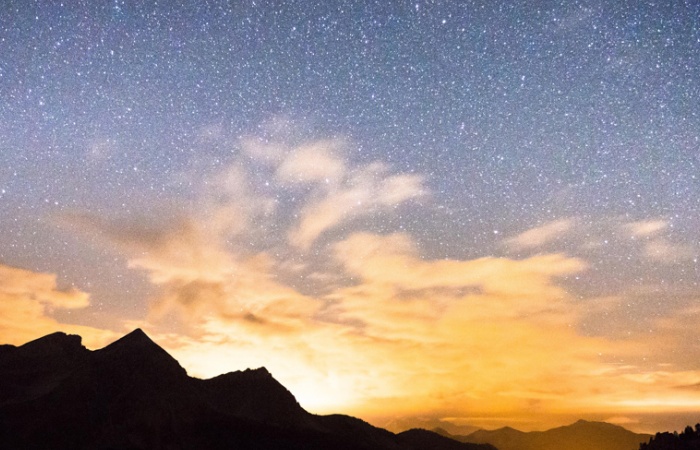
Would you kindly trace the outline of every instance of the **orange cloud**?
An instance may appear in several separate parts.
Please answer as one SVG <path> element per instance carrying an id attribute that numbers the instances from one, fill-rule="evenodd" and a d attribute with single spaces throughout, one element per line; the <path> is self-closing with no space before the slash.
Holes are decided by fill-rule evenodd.
<path id="1" fill-rule="evenodd" d="M 600 369 L 597 354 L 610 343 L 579 336 L 570 325 L 576 316 L 571 311 L 572 299 L 553 283 L 553 278 L 586 269 L 584 262 L 559 255 L 544 255 L 520 261 L 487 257 L 472 261 L 425 261 L 419 258 L 414 245 L 407 235 L 378 236 L 358 233 L 335 246 L 335 257 L 357 281 L 352 285 L 336 289 L 321 299 L 308 298 L 274 280 L 271 274 L 272 265 L 264 260 L 236 262 L 239 273 L 195 285 L 182 283 L 182 267 L 170 258 L 138 265 L 158 274 L 157 281 L 168 283 L 165 302 L 185 309 L 196 330 L 196 338 L 173 338 L 170 349 L 197 375 L 210 376 L 231 369 L 231 363 L 266 366 L 298 396 L 303 405 L 327 412 L 340 409 L 364 415 L 379 414 L 373 405 L 391 403 L 394 413 L 444 410 L 460 403 L 462 409 L 478 408 L 493 413 L 511 413 L 535 402 L 564 403 L 566 396 L 579 392 L 580 379 Z M 169 261 L 173 265 L 172 278 L 163 277 Z M 553 382 L 564 373 L 571 377 L 571 382 Z M 206 273 L 221 273 L 211 266 Z M 215 258 L 227 267 L 231 264 Z"/>
<path id="2" fill-rule="evenodd" d="M 306 295 L 278 278 L 278 269 L 290 261 L 277 261 L 270 252 L 247 254 L 227 246 L 223 229 L 208 226 L 205 218 L 181 220 L 160 228 L 125 227 L 96 221 L 94 225 L 130 253 L 130 266 L 147 271 L 152 282 L 163 289 L 151 304 L 152 315 L 143 326 L 152 328 L 160 340 L 195 376 L 211 376 L 237 368 L 265 366 L 298 397 L 302 404 L 318 412 L 344 411 L 368 418 L 391 414 L 432 414 L 455 417 L 478 414 L 513 418 L 524 411 L 567 413 L 603 410 L 612 415 L 630 412 L 624 400 L 633 394 L 652 403 L 663 397 L 671 401 L 679 395 L 672 383 L 691 383 L 694 373 L 665 370 L 670 376 L 647 370 L 651 378 L 639 377 L 640 368 L 606 364 L 602 355 L 629 355 L 643 348 L 639 342 L 622 342 L 581 335 L 577 326 L 586 309 L 557 280 L 586 271 L 587 262 L 561 254 L 541 254 L 525 259 L 485 257 L 472 260 L 424 260 L 408 234 L 378 235 L 358 232 L 331 246 L 336 285 L 320 296 Z M 164 333 L 158 319 L 176 311 L 188 326 L 189 336 Z M 597 310 L 605 311 L 611 301 L 622 302 L 619 297 L 597 300 Z"/>
<path id="3" fill-rule="evenodd" d="M 690 246 L 672 243 L 665 239 L 658 237 L 646 243 L 644 248 L 645 254 L 648 258 L 657 262 L 666 263 L 673 263 L 693 258 L 695 254 Z"/>
<path id="4" fill-rule="evenodd" d="M 53 311 L 59 309 L 75 310 L 87 307 L 89 303 L 89 295 L 73 288 L 67 289 L 57 289 L 55 274 L 38 273 L 0 264 L 0 342 L 20 345 L 47 334 L 59 331 L 82 335 L 85 346 L 100 347 L 115 337 L 114 333 L 90 327 L 71 324 L 61 323 L 49 315 Z"/>
<path id="5" fill-rule="evenodd" d="M 524 259 L 486 257 L 469 260 L 426 260 L 411 236 L 404 234 L 379 235 L 352 231 L 353 220 L 390 210 L 427 193 L 422 175 L 394 173 L 382 162 L 356 166 L 342 154 L 346 143 L 334 140 L 310 141 L 297 146 L 258 138 L 242 142 L 242 153 L 195 189 L 196 208 L 184 215 L 137 221 L 110 221 L 84 215 L 69 218 L 83 229 L 100 233 L 127 255 L 131 268 L 145 271 L 160 291 L 151 301 L 150 314 L 140 326 L 145 327 L 196 376 L 209 376 L 244 367 L 266 366 L 303 404 L 317 412 L 347 412 L 367 418 L 383 415 L 426 414 L 454 417 L 520 417 L 524 415 L 603 411 L 609 416 L 626 415 L 633 406 L 623 403 L 633 397 L 654 404 L 679 398 L 678 383 L 693 384 L 695 373 L 678 367 L 655 368 L 613 363 L 632 355 L 642 355 L 649 343 L 584 335 L 578 327 L 592 305 L 601 315 L 626 303 L 625 293 L 606 293 L 597 299 L 581 299 L 568 291 L 562 279 L 586 272 L 589 263 L 562 253 L 544 253 Z M 566 218 L 532 229 L 505 241 L 513 249 L 537 249 L 584 225 Z M 653 221 L 633 223 L 627 231 L 655 242 L 663 223 Z M 666 337 L 655 342 L 655 358 L 677 342 L 678 329 L 668 329 Z M 296 211 L 276 202 L 276 189 L 293 189 Z M 342 229 L 345 239 L 322 248 L 319 237 L 337 236 L 328 232 Z M 52 301 L 32 303 L 34 317 L 42 317 Z M 174 313 L 186 326 L 184 335 L 168 324 Z M 604 231 L 621 226 L 619 219 L 603 225 Z M 267 241 L 268 224 L 277 234 Z M 256 246 L 257 235 L 263 236 L 264 244 Z"/>
<path id="6" fill-rule="evenodd" d="M 130 230 L 134 238 L 119 233 L 119 239 L 130 242 L 131 266 L 148 272 L 151 281 L 163 290 L 153 302 L 151 319 L 143 325 L 196 376 L 209 376 L 244 367 L 266 366 L 307 407 L 316 412 L 346 412 L 369 418 L 391 415 L 430 414 L 453 417 L 486 416 L 511 418 L 537 411 L 543 414 L 566 414 L 602 411 L 609 415 L 624 415 L 636 411 L 628 398 L 634 398 L 652 408 L 670 408 L 671 403 L 687 408 L 700 397 L 695 391 L 681 405 L 678 384 L 693 385 L 696 372 L 667 369 L 656 371 L 606 363 L 602 355 L 625 355 L 640 351 L 644 343 L 615 341 L 582 335 L 576 329 L 585 309 L 557 280 L 587 270 L 586 262 L 560 254 L 543 254 L 520 260 L 490 257 L 468 260 L 423 260 L 410 235 L 356 233 L 332 246 L 332 257 L 342 283 L 321 296 L 305 295 L 276 277 L 277 262 L 269 252 L 244 256 L 227 248 L 222 237 L 206 233 L 207 227 L 191 220 L 156 231 Z M 168 334 L 159 329 L 158 318 L 176 310 L 188 324 L 189 335 Z M 125 228 L 113 226 L 105 228 L 112 234 Z M 604 310 L 608 301 L 599 299 L 599 309 Z"/>

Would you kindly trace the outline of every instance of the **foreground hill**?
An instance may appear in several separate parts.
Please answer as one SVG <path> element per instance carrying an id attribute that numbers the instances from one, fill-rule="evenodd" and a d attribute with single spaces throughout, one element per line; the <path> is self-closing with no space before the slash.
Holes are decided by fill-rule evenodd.
<path id="1" fill-rule="evenodd" d="M 688 426 L 680 433 L 672 433 L 668 432 L 658 433 L 651 438 L 649 442 L 640 446 L 640 450 L 700 450 L 700 422 L 693 427 Z"/>
<path id="2" fill-rule="evenodd" d="M 7 345 L 0 346 L 0 449 L 240 449 L 429 450 L 493 450 L 492 446 L 455 442 L 431 432 L 423 431 L 396 434 L 370 425 L 358 419 L 342 415 L 316 416 L 304 410 L 289 391 L 272 377 L 265 368 L 233 372 L 206 380 L 190 378 L 178 362 L 139 329 L 100 350 L 91 351 L 82 346 L 80 336 L 55 333 L 18 347 Z"/>
<path id="3" fill-rule="evenodd" d="M 461 442 L 476 443 L 489 443 L 502 450 L 638 450 L 641 443 L 649 441 L 650 435 L 646 434 L 637 434 L 618 426 L 602 422 L 590 422 L 581 420 L 570 425 L 539 432 L 524 432 L 508 427 L 495 430 L 480 430 L 465 436 L 448 436 Z"/>

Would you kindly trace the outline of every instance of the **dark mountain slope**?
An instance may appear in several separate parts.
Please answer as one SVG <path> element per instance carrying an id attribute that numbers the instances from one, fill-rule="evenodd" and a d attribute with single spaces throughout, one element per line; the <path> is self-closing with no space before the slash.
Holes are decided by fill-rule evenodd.
<path id="1" fill-rule="evenodd" d="M 0 346 L 0 449 L 204 449 L 407 450 L 477 449 L 482 447 L 447 440 L 433 433 L 399 436 L 348 416 L 315 416 L 305 411 L 287 389 L 278 382 L 263 368 L 228 373 L 208 380 L 191 379 L 178 362 L 139 329 L 100 350 L 91 351 L 82 346 L 80 337 L 56 333 L 20 346 Z"/>
<path id="2" fill-rule="evenodd" d="M 88 356 L 89 351 L 81 345 L 81 340 L 79 336 L 54 333 L 18 347 L 4 345 L 0 347 L 0 403 L 13 403 L 30 400 L 46 394 L 72 373 L 75 367 L 81 365 Z"/>

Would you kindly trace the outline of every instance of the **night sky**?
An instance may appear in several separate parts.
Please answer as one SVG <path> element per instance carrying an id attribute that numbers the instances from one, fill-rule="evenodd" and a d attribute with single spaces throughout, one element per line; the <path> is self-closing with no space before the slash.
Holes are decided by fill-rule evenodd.
<path id="1" fill-rule="evenodd" d="M 379 425 L 400 417 L 441 419 L 452 423 L 539 429 L 580 418 L 607 420 L 643 432 L 679 428 L 700 419 L 700 52 L 700 2 L 544 1 L 193 1 L 187 2 L 101 1 L 7 1 L 0 10 L 0 341 L 19 344 L 56 330 L 81 334 L 87 347 L 98 347 L 140 326 L 195 375 L 205 377 L 264 364 L 310 411 L 351 413 Z"/>

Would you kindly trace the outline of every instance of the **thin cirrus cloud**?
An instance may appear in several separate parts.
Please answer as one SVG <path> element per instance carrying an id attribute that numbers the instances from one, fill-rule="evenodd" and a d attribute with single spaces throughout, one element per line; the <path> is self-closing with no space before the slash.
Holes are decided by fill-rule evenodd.
<path id="1" fill-rule="evenodd" d="M 212 311 L 222 317 L 244 320 L 249 324 L 286 327 L 294 326 L 300 314 L 312 315 L 317 303 L 276 281 L 275 268 L 289 265 L 289 261 L 275 259 L 271 255 L 280 249 L 261 248 L 243 250 L 239 243 L 269 227 L 286 233 L 292 248 L 308 249 L 325 230 L 342 225 L 349 219 L 373 213 L 382 208 L 392 208 L 425 192 L 421 177 L 407 174 L 393 174 L 386 165 L 377 162 L 359 166 L 351 164 L 342 154 L 347 144 L 339 140 L 318 140 L 297 145 L 263 144 L 252 138 L 242 142 L 242 153 L 195 186 L 196 206 L 186 213 L 166 214 L 163 219 L 155 220 L 146 216 L 108 219 L 87 213 L 63 213 L 62 221 L 81 231 L 99 235 L 127 255 L 130 267 L 145 271 L 150 281 L 161 288 L 159 295 L 151 300 L 150 311 L 153 318 L 163 317 L 174 311 L 182 317 L 199 318 Z M 297 194 L 301 199 L 299 212 L 285 217 L 278 207 L 279 190 L 295 189 L 295 185 L 306 185 Z"/>
<path id="2" fill-rule="evenodd" d="M 296 185 L 310 190 L 305 194 L 306 202 L 300 211 L 298 220 L 288 233 L 289 244 L 306 251 L 326 231 L 340 226 L 347 221 L 396 207 L 410 200 L 423 196 L 428 193 L 422 176 L 414 174 L 392 173 L 387 165 L 381 162 L 374 162 L 363 165 L 351 165 L 343 156 L 349 146 L 344 140 L 322 140 L 291 146 L 248 139 L 243 142 L 243 152 L 254 159 L 274 167 L 274 179 L 284 187 L 292 188 Z"/>
<path id="3" fill-rule="evenodd" d="M 592 249 L 603 249 L 609 245 L 615 245 L 619 247 L 631 244 L 639 248 L 642 256 L 653 263 L 672 264 L 687 260 L 694 256 L 693 249 L 689 246 L 673 242 L 661 234 L 669 228 L 669 222 L 661 219 L 642 220 L 629 222 L 614 218 L 602 220 L 598 223 L 584 224 L 574 217 L 552 221 L 527 230 L 502 242 L 507 248 L 518 251 L 539 249 L 555 244 L 560 239 L 566 236 L 570 244 L 579 244 L 567 246 L 570 252 L 588 251 Z"/>
<path id="4" fill-rule="evenodd" d="M 579 336 L 570 326 L 577 320 L 570 296 L 555 280 L 587 269 L 584 261 L 559 254 L 545 254 L 522 260 L 488 257 L 471 260 L 423 260 L 410 234 L 381 235 L 352 231 L 328 248 L 327 256 L 337 269 L 336 277 L 343 280 L 318 297 L 306 295 L 277 278 L 277 268 L 285 264 L 273 249 L 243 250 L 229 239 L 254 231 L 252 224 L 260 215 L 281 213 L 274 207 L 254 209 L 271 195 L 255 187 L 255 175 L 243 157 L 220 169 L 205 185 L 219 188 L 201 190 L 197 208 L 188 215 L 159 225 L 142 221 L 111 221 L 85 215 L 79 217 L 80 228 L 100 234 L 126 253 L 131 267 L 144 271 L 160 291 L 152 300 L 145 326 L 154 326 L 174 312 L 186 325 L 192 338 L 172 339 L 170 348 L 197 375 L 214 375 L 231 369 L 227 360 L 212 356 L 219 352 L 254 365 L 265 364 L 307 404 L 337 408 L 343 405 L 363 414 L 375 414 L 372 405 L 386 398 L 404 412 L 445 408 L 441 400 L 447 397 L 462 398 L 465 379 L 474 387 L 464 401 L 465 407 L 475 407 L 489 397 L 491 412 L 508 410 L 555 395 L 547 388 L 552 378 L 567 367 L 576 369 L 578 376 L 599 368 L 594 361 L 601 344 L 597 338 Z M 344 143 L 323 140 L 298 146 L 249 148 L 243 154 L 269 168 L 270 180 L 297 189 L 304 201 L 300 203 L 297 220 L 287 224 L 290 249 L 304 250 L 315 243 L 322 234 L 355 218 L 391 209 L 426 192 L 420 175 L 393 173 L 381 162 L 355 166 L 341 156 Z M 341 400 L 334 394 L 341 385 L 353 395 Z M 329 405 L 318 405 L 318 390 L 328 393 Z M 326 161 L 329 171 L 313 166 L 313 162 Z M 529 384 L 532 389 L 525 394 L 520 384 Z"/>
<path id="5" fill-rule="evenodd" d="M 298 224 L 290 231 L 289 236 L 291 244 L 302 249 L 308 249 L 319 236 L 325 231 L 338 226 L 347 220 L 369 215 L 384 209 L 389 209 L 395 207 L 408 200 L 422 196 L 426 193 L 421 176 L 404 174 L 390 175 L 386 166 L 380 163 L 374 163 L 358 169 L 345 178 L 339 187 L 329 190 L 313 200 L 304 207 Z"/>
<path id="6" fill-rule="evenodd" d="M 626 223 L 622 225 L 622 229 L 628 233 L 632 238 L 642 240 L 643 244 L 643 254 L 649 261 L 665 264 L 672 264 L 692 258 L 694 255 L 693 249 L 689 246 L 676 243 L 669 241 L 666 237 L 659 235 L 665 230 L 669 229 L 669 222 L 665 220 L 657 219 L 652 220 L 638 221 Z"/>
<path id="7" fill-rule="evenodd" d="M 322 140 L 304 144 L 290 151 L 281 161 L 275 172 L 276 178 L 284 184 L 312 184 L 317 183 L 334 184 L 343 179 L 347 169 L 346 163 L 336 154 L 342 150 L 343 143 L 339 141 L 327 140 Z"/>
<path id="8" fill-rule="evenodd" d="M 530 229 L 516 236 L 505 241 L 506 245 L 517 250 L 522 250 L 538 248 L 553 241 L 572 230 L 576 223 L 574 219 L 567 218 L 546 223 L 546 224 Z"/>
<path id="9" fill-rule="evenodd" d="M 623 224 L 623 229 L 627 230 L 632 236 L 637 238 L 642 237 L 648 237 L 659 233 L 668 227 L 668 222 L 660 219 L 655 219 L 653 220 L 649 220 L 630 222 Z"/>

